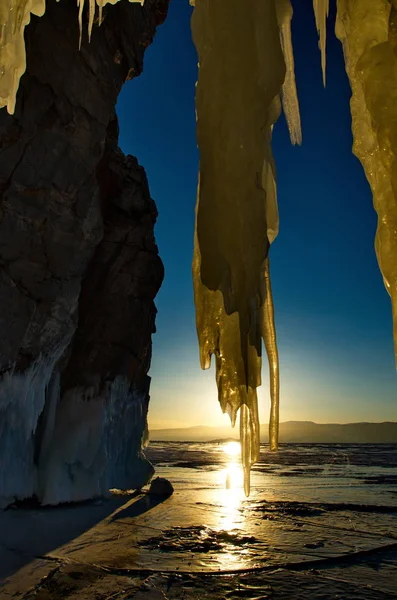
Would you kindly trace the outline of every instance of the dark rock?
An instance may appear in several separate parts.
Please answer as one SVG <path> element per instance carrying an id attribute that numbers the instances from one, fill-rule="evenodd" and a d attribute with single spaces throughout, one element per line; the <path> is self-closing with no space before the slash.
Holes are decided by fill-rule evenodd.
<path id="1" fill-rule="evenodd" d="M 161 496 L 170 496 L 174 493 L 174 489 L 170 481 L 165 478 L 160 477 L 156 477 L 156 478 L 152 480 L 149 491 L 149 495 L 150 494 Z"/>
<path id="2" fill-rule="evenodd" d="M 103 25 L 94 28 L 90 45 L 87 41 L 86 24 L 80 52 L 76 3 L 48 1 L 45 17 L 33 18 L 26 30 L 27 70 L 21 81 L 15 113 L 10 117 L 4 108 L 0 112 L 0 349 L 0 498 L 23 498 L 35 495 L 46 502 L 80 500 L 103 493 L 111 487 L 143 485 L 154 471 L 141 452 L 141 441 L 146 425 L 151 347 L 156 310 L 153 301 L 164 275 L 153 233 L 157 212 L 150 195 L 145 173 L 134 157 L 124 155 L 117 147 L 118 129 L 114 103 L 125 80 L 142 72 L 144 51 L 153 39 L 156 27 L 165 17 L 169 0 L 146 0 L 144 8 L 135 3 L 122 2 L 105 8 Z"/>

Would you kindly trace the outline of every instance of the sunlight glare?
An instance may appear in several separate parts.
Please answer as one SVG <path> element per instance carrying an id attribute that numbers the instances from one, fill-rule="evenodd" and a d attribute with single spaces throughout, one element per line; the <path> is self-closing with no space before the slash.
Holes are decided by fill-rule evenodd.
<path id="1" fill-rule="evenodd" d="M 224 531 L 230 531 L 241 526 L 242 518 L 240 510 L 241 502 L 244 498 L 243 483 L 243 474 L 240 462 L 241 446 L 237 440 L 223 443 L 221 450 L 223 454 L 224 464 L 224 468 L 219 472 L 220 478 L 220 483 L 225 486 L 220 495 L 219 502 L 221 509 L 219 523 L 219 528 Z"/>
<path id="2" fill-rule="evenodd" d="M 241 452 L 241 446 L 240 442 L 236 441 L 231 441 L 224 444 L 223 449 L 224 453 L 231 457 L 240 456 Z"/>

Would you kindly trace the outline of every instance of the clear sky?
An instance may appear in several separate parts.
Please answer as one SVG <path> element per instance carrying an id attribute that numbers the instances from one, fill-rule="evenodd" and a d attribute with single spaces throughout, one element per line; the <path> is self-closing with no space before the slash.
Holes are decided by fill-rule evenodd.
<path id="1" fill-rule="evenodd" d="M 349 106 L 350 89 L 344 69 L 341 45 L 334 35 L 335 1 L 331 0 L 331 12 L 328 24 L 327 87 L 323 89 L 319 54 L 311 0 L 294 0 L 293 40 L 303 133 L 303 147 L 291 147 L 284 118 L 280 118 L 274 130 L 273 147 L 277 166 L 280 233 L 271 249 L 271 266 L 281 369 L 281 420 L 310 420 L 318 422 L 339 422 L 397 420 L 397 377 L 394 364 L 390 302 L 377 267 L 373 243 L 376 226 L 371 194 L 360 163 L 353 155 Z M 120 144 L 124 151 L 136 156 L 147 172 L 152 196 L 157 203 L 159 217 L 155 232 L 166 274 L 164 284 L 157 297 L 157 332 L 154 338 L 149 426 L 153 428 L 227 424 L 228 420 L 219 410 L 213 369 L 203 372 L 199 367 L 191 276 L 191 267 L 198 161 L 195 137 L 194 87 L 197 76 L 197 59 L 190 33 L 191 8 L 187 0 L 171 0 L 168 18 L 158 30 L 154 44 L 146 51 L 144 74 L 126 84 L 119 100 Z M 264 360 L 263 384 L 259 392 L 262 424 L 268 422 L 269 403 L 267 365 Z"/>

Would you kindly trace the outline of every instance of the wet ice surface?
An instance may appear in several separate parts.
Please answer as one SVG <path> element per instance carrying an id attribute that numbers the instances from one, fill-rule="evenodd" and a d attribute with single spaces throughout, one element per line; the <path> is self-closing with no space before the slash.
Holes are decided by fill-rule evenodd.
<path id="1" fill-rule="evenodd" d="M 328 445 L 282 446 L 278 453 L 264 453 L 253 474 L 251 496 L 246 498 L 243 491 L 238 446 L 233 442 L 225 444 L 163 444 L 155 442 L 146 453 L 156 466 L 157 475 L 169 478 L 176 489 L 174 495 L 165 500 L 142 493 L 116 497 L 107 502 L 45 510 L 14 510 L 0 515 L 0 563 L 7 564 L 7 552 L 18 551 L 18 558 L 0 597 L 42 600 L 64 598 L 83 599 L 196 600 L 204 596 L 213 599 L 312 599 L 374 600 L 397 597 L 397 445 L 365 446 Z M 68 535 L 53 537 L 63 529 Z"/>
<path id="2" fill-rule="evenodd" d="M 277 453 L 269 453 L 263 446 L 260 461 L 253 469 L 251 495 L 246 499 L 242 487 L 242 474 L 239 465 L 238 444 L 234 442 L 223 444 L 155 443 L 151 444 L 147 454 L 160 476 L 171 478 L 178 490 L 183 490 L 184 502 L 178 511 L 179 522 L 170 528 L 165 527 L 161 535 L 139 542 L 142 549 L 142 560 L 160 562 L 165 566 L 179 560 L 179 569 L 199 570 L 203 569 L 226 570 L 262 567 L 300 561 L 313 561 L 326 557 L 340 556 L 367 550 L 377 544 L 387 544 L 397 539 L 397 445 L 283 445 Z"/>

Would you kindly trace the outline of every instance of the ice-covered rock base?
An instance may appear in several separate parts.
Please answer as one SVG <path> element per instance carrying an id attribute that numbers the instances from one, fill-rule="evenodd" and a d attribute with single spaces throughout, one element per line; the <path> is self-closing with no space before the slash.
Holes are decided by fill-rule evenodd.
<path id="1" fill-rule="evenodd" d="M 44 452 L 38 470 L 38 496 L 43 504 L 53 504 L 59 502 L 73 502 L 98 496 L 107 495 L 110 488 L 133 489 L 142 487 L 153 474 L 154 470 L 141 451 L 143 434 L 145 430 L 148 404 L 147 396 L 134 391 L 126 378 L 119 377 L 101 392 L 92 388 L 76 388 L 67 392 L 58 406 L 48 451 Z"/>
<path id="2" fill-rule="evenodd" d="M 0 488 L 2 506 L 9 504 L 14 500 L 35 496 L 43 504 L 53 504 L 79 501 L 108 494 L 111 488 L 131 489 L 140 488 L 148 482 L 155 471 L 142 452 L 142 438 L 146 429 L 148 402 L 147 394 L 134 390 L 127 378 L 119 376 L 101 390 L 86 387 L 74 388 L 60 398 L 59 373 L 54 374 L 50 380 L 44 368 L 34 367 L 25 374 L 7 378 L 0 388 L 1 399 L 9 398 L 7 409 L 2 403 L 2 429 L 0 439 L 0 454 L 2 458 Z"/>

